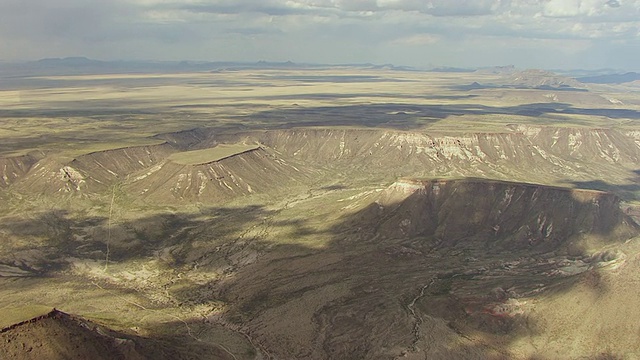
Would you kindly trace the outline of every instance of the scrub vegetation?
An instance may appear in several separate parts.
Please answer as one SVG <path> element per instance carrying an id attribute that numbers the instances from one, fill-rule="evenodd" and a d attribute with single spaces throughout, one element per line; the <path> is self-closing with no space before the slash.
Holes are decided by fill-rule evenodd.
<path id="1" fill-rule="evenodd" d="M 637 289 L 640 282 L 640 89 L 636 83 L 587 84 L 547 72 L 425 72 L 375 68 L 327 67 L 250 69 L 158 74 L 96 74 L 18 77 L 0 91 L 0 306 L 3 310 L 0 350 L 14 358 L 95 358 L 328 359 L 554 359 L 636 358 L 640 356 Z"/>

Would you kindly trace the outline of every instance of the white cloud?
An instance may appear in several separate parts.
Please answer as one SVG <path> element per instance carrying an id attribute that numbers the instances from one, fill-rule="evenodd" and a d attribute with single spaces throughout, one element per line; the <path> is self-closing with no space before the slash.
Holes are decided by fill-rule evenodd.
<path id="1" fill-rule="evenodd" d="M 576 16 L 580 14 L 580 8 L 581 0 L 550 0 L 544 4 L 543 9 L 543 13 L 545 16 L 558 17 L 567 17 Z"/>
<path id="2" fill-rule="evenodd" d="M 399 45 L 419 46 L 424 45 L 433 44 L 439 41 L 441 37 L 431 34 L 415 34 L 408 36 L 399 38 L 391 41 L 392 44 Z"/>
<path id="3" fill-rule="evenodd" d="M 567 17 L 586 16 L 590 17 L 599 16 L 606 16 L 610 13 L 616 12 L 621 6 L 620 2 L 615 0 L 606 2 L 601 0 L 549 0 L 544 5 L 543 10 L 544 16 L 557 17 Z"/>

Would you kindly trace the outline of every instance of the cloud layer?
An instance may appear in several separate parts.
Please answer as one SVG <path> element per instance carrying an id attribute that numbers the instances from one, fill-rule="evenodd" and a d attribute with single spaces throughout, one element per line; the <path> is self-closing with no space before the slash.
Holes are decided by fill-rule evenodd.
<path id="1" fill-rule="evenodd" d="M 255 61 L 259 60 L 338 63 L 363 62 L 390 63 L 423 67 L 432 65 L 449 66 L 480 66 L 512 64 L 522 67 L 563 68 L 609 68 L 638 69 L 635 61 L 640 53 L 640 0 L 285 0 L 55 0 L 2 0 L 0 4 L 0 50 L 5 60 L 80 55 L 103 59 L 220 60 Z"/>

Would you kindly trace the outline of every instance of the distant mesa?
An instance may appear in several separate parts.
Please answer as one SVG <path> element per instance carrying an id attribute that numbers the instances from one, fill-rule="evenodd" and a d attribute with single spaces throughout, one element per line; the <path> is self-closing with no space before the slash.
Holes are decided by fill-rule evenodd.
<path id="1" fill-rule="evenodd" d="M 516 69 L 514 65 L 509 65 L 505 66 L 498 66 L 483 68 L 476 70 L 476 73 L 481 74 L 510 74 L 516 72 Z"/>
<path id="2" fill-rule="evenodd" d="M 211 148 L 176 153 L 169 156 L 169 160 L 182 165 L 200 165 L 220 161 L 233 156 L 256 150 L 260 148 L 258 145 L 236 144 L 221 144 Z"/>
<path id="3" fill-rule="evenodd" d="M 90 59 L 86 57 L 67 57 L 63 58 L 47 58 L 38 60 L 37 63 L 42 65 L 55 66 L 86 66 L 101 65 L 105 63 L 104 61 Z"/>
<path id="4" fill-rule="evenodd" d="M 504 72 L 478 71 L 479 74 L 485 73 L 498 74 L 503 74 L 502 78 L 494 83 L 486 84 L 482 84 L 475 82 L 468 85 L 463 85 L 455 87 L 458 90 L 464 91 L 499 88 L 522 89 L 550 90 L 557 91 L 588 91 L 581 82 L 569 77 L 558 75 L 552 72 L 536 69 L 532 69 L 521 71 L 511 71 L 512 67 L 504 70 Z"/>
<path id="5" fill-rule="evenodd" d="M 474 81 L 474 82 L 468 85 L 462 85 L 458 87 L 458 89 L 463 90 L 469 91 L 470 90 L 476 90 L 488 88 L 492 87 L 489 85 L 482 85 L 477 82 Z"/>
<path id="6" fill-rule="evenodd" d="M 271 62 L 263 60 L 261 60 L 257 62 L 258 67 L 263 68 L 275 67 L 276 68 L 291 68 L 299 66 L 295 63 L 291 61 L 281 62 Z"/>
<path id="7" fill-rule="evenodd" d="M 576 79 L 583 83 L 609 84 L 619 84 L 631 82 L 635 81 L 640 80 L 640 73 L 632 72 L 628 72 L 623 74 L 612 74 L 593 76 L 583 77 Z"/>
<path id="8" fill-rule="evenodd" d="M 572 78 L 555 74 L 555 73 L 548 71 L 536 69 L 531 69 L 512 73 L 505 78 L 506 82 L 512 85 L 536 88 L 580 88 L 584 86 L 578 81 Z"/>
<path id="9" fill-rule="evenodd" d="M 469 73 L 474 72 L 477 70 L 468 68 L 448 67 L 437 67 L 432 69 L 429 71 L 436 72 L 441 72 L 460 73 Z"/>

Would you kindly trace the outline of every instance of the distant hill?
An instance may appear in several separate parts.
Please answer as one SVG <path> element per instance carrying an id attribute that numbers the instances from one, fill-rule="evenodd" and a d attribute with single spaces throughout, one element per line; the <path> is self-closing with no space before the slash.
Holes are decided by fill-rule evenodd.
<path id="1" fill-rule="evenodd" d="M 467 73 L 474 72 L 477 70 L 468 68 L 447 67 L 437 67 L 430 70 L 428 71 L 435 72 L 442 72 L 463 73 Z"/>
<path id="2" fill-rule="evenodd" d="M 505 66 L 497 66 L 485 68 L 481 68 L 477 70 L 476 69 L 476 73 L 481 74 L 510 74 L 516 72 L 516 69 L 514 65 L 509 65 Z"/>
<path id="3" fill-rule="evenodd" d="M 610 74 L 594 76 L 583 77 L 576 79 L 583 83 L 609 84 L 618 84 L 636 81 L 640 79 L 640 73 L 632 72 L 628 72 L 623 74 Z"/>
<path id="4" fill-rule="evenodd" d="M 76 66 L 97 65 L 101 65 L 105 63 L 104 61 L 95 60 L 84 57 L 67 57 L 65 58 L 48 58 L 37 60 L 36 63 L 41 65 L 56 66 Z"/>
<path id="5" fill-rule="evenodd" d="M 511 85 L 535 88 L 579 88 L 583 86 L 576 80 L 572 78 L 556 74 L 552 72 L 538 69 L 527 69 L 529 70 L 520 71 L 509 74 L 506 78 L 505 81 Z"/>
<path id="6" fill-rule="evenodd" d="M 475 73 L 482 74 L 494 74 L 501 75 L 499 79 L 494 82 L 496 83 L 483 84 L 476 82 L 466 85 L 456 87 L 457 90 L 466 91 L 484 89 L 504 88 L 515 89 L 531 89 L 557 91 L 586 91 L 584 84 L 573 78 L 561 75 L 548 71 L 536 69 L 530 69 L 521 71 L 517 71 L 511 66 L 481 69 Z"/>

